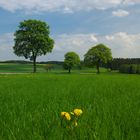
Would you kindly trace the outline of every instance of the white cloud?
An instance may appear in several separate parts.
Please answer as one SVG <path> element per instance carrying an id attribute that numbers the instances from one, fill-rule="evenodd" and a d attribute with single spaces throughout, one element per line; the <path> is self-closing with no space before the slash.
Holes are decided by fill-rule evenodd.
<path id="1" fill-rule="evenodd" d="M 13 44 L 13 34 L 11 33 L 5 33 L 7 34 L 0 35 L 0 51 L 5 50 L 10 46 L 14 45 Z"/>
<path id="2" fill-rule="evenodd" d="M 13 12 L 17 10 L 22 10 L 28 13 L 31 12 L 39 12 L 50 11 L 48 12 L 60 11 L 66 13 L 72 13 L 76 11 L 82 11 L 80 10 L 87 11 L 95 9 L 105 9 L 113 7 L 116 7 L 123 4 L 124 5 L 139 3 L 140 3 L 140 1 L 138 0 L 124 0 L 124 2 L 121 0 L 0 0 L 0 7 L 6 10 Z"/>
<path id="3" fill-rule="evenodd" d="M 106 44 L 112 49 L 113 55 L 115 57 L 140 57 L 140 34 L 128 34 L 124 32 L 120 32 L 118 33 L 114 33 L 116 34 L 106 36 L 105 38 L 103 37 L 100 38 L 100 41 Z"/>
<path id="4" fill-rule="evenodd" d="M 79 53 L 84 53 L 85 51 L 86 49 L 87 51 L 87 46 L 89 46 L 89 47 L 93 44 L 97 43 L 98 41 L 98 40 L 95 34 L 61 34 L 63 35 L 56 36 L 55 42 L 56 42 L 55 50 L 58 51 L 64 52 L 71 51 L 75 51 Z"/>
<path id="5" fill-rule="evenodd" d="M 114 11 L 112 12 L 113 16 L 122 17 L 130 15 L 129 14 L 129 12 L 121 9 L 116 10 L 118 11 Z"/>
<path id="6" fill-rule="evenodd" d="M 113 57 L 140 57 L 140 34 L 130 34 L 123 32 L 119 32 L 114 34 L 101 36 L 100 35 L 92 34 L 66 34 L 58 35 L 54 37 L 55 41 L 55 46 L 52 53 L 48 54 L 47 56 L 41 57 L 38 58 L 38 61 L 59 60 L 63 60 L 64 56 L 65 53 L 69 51 L 74 51 L 78 53 L 81 57 L 83 60 L 83 55 L 93 46 L 99 43 L 103 43 L 108 46 L 112 50 L 113 54 Z M 9 33 L 8 34 L 0 35 L 0 60 L 17 59 L 22 59 L 24 58 L 16 57 L 13 53 L 13 48 L 12 50 L 13 42 L 13 34 Z"/>
<path id="7" fill-rule="evenodd" d="M 83 56 L 87 51 L 90 48 L 95 45 L 99 43 L 103 43 L 105 44 L 112 49 L 113 55 L 115 57 L 140 57 L 140 34 L 128 34 L 124 32 L 119 32 L 114 34 L 102 36 L 93 34 L 69 34 L 61 35 L 57 37 L 56 38 L 56 45 L 55 50 L 57 50 L 57 53 L 61 53 L 62 54 L 61 59 L 62 59 L 65 53 L 69 51 L 74 51 L 80 54 L 81 58 L 83 58 Z M 97 39 L 93 40 L 93 38 L 94 37 Z"/>
<path id="8" fill-rule="evenodd" d="M 101 36 L 100 35 L 92 34 L 65 34 L 56 36 L 55 39 L 56 44 L 52 54 L 49 54 L 48 58 L 51 60 L 56 60 L 56 56 L 57 58 L 57 60 L 63 60 L 64 56 L 65 53 L 69 51 L 74 51 L 78 53 L 81 57 L 83 60 L 83 55 L 93 46 L 99 43 L 103 43 L 105 44 L 112 49 L 113 55 L 115 57 L 140 57 L 140 38 L 140 34 L 128 34 L 124 32 L 119 32 L 114 34 Z"/>
<path id="9" fill-rule="evenodd" d="M 124 4 L 134 5 L 136 3 L 140 3 L 140 0 L 122 0 Z"/>
<path id="10" fill-rule="evenodd" d="M 111 36 L 107 35 L 105 36 L 106 40 L 111 41 L 109 40 L 114 40 L 114 36 Z"/>

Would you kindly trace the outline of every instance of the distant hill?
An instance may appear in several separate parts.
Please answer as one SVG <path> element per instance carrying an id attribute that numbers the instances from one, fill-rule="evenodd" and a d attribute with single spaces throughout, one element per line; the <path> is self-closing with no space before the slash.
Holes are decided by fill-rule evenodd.
<path id="1" fill-rule="evenodd" d="M 0 63 L 13 63 L 26 64 L 31 64 L 32 62 L 32 61 L 18 60 L 8 60 L 6 61 L 0 61 Z M 39 62 L 36 63 L 40 64 L 52 64 L 63 65 L 63 61 L 43 61 Z"/>

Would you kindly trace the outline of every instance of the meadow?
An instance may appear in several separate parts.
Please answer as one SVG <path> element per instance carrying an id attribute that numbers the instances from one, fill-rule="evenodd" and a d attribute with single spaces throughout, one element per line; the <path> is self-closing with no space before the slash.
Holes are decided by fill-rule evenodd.
<path id="1" fill-rule="evenodd" d="M 94 73 L 74 73 L 70 74 L 62 73 L 43 73 L 33 74 L 29 73 L 27 74 L 18 74 L 8 75 L 4 74 L 0 75 L 0 140 L 70 140 L 139 140 L 140 138 L 140 79 L 139 75 L 131 75 L 115 73 L 102 73 L 98 75 Z M 79 119 L 77 127 L 73 129 L 67 129 L 61 125 L 61 118 L 60 113 L 63 111 L 71 111 L 76 108 L 79 108 L 83 110 L 83 114 Z"/>

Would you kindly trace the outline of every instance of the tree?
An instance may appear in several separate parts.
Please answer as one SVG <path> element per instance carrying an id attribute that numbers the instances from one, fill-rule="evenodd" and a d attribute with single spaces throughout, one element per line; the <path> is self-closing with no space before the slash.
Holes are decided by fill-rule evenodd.
<path id="1" fill-rule="evenodd" d="M 97 46 L 91 48 L 84 56 L 84 62 L 85 62 L 87 66 L 94 67 L 92 66 L 96 65 L 97 71 L 97 73 L 101 73 L 100 72 L 99 68 L 101 63 L 106 63 L 112 60 L 112 56 L 111 49 L 110 49 L 103 44 L 100 44 L 96 45 Z"/>
<path id="2" fill-rule="evenodd" d="M 33 60 L 33 72 L 36 72 L 36 62 L 37 56 L 46 55 L 46 54 L 51 52 L 53 48 L 54 44 L 54 43 L 53 39 L 49 37 L 50 32 L 49 27 L 49 25 L 45 22 L 38 20 L 24 20 L 24 21 L 20 23 L 19 28 L 15 33 L 14 35 L 15 37 L 15 44 L 13 48 L 14 49 L 14 53 L 18 56 L 24 56 L 26 60 L 27 59 L 29 58 L 32 62 Z"/>
<path id="3" fill-rule="evenodd" d="M 70 73 L 73 66 L 76 66 L 80 64 L 80 59 L 79 55 L 74 52 L 69 52 L 65 54 L 64 67 L 64 68 L 68 70 L 69 72 Z"/>

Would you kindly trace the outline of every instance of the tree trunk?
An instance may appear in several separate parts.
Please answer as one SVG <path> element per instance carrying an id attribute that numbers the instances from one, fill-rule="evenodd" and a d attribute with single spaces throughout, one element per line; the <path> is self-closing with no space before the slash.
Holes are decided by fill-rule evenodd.
<path id="1" fill-rule="evenodd" d="M 96 66 L 97 70 L 97 74 L 101 73 L 100 72 L 99 66 L 99 62 L 98 61 Z"/>
<path id="2" fill-rule="evenodd" d="M 69 73 L 71 73 L 71 69 L 69 67 Z"/>
<path id="3" fill-rule="evenodd" d="M 33 73 L 36 73 L 36 56 L 34 56 L 33 59 Z"/>

